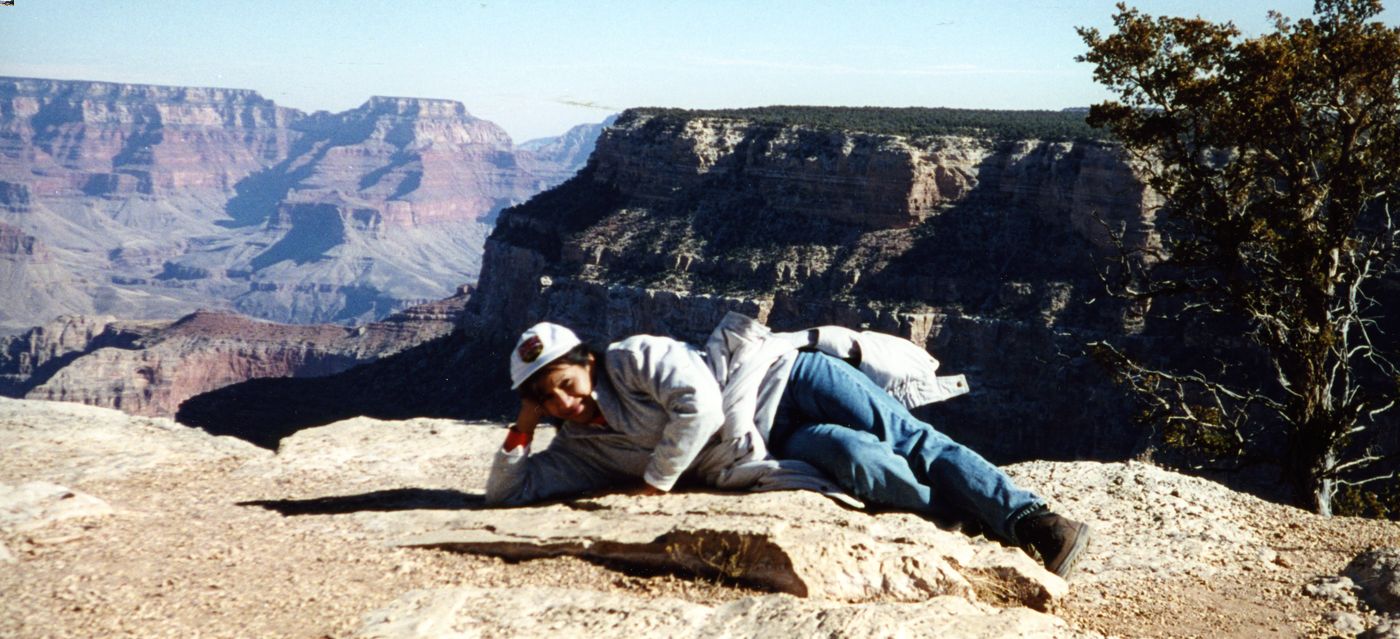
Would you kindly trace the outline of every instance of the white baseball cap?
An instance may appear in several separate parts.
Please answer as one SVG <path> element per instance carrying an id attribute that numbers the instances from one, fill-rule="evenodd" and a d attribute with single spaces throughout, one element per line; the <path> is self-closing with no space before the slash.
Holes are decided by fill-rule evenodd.
<path id="1" fill-rule="evenodd" d="M 548 322 L 541 322 L 523 332 L 510 356 L 512 385 L 512 390 L 516 389 L 536 372 L 583 342 L 567 327 Z"/>

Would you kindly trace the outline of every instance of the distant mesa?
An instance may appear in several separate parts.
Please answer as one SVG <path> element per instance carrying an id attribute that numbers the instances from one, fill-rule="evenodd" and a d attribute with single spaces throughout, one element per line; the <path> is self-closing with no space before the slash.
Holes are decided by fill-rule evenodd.
<path id="1" fill-rule="evenodd" d="M 108 316 L 66 316 L 16 336 L 0 338 L 0 396 L 33 399 L 67 401 L 118 409 L 134 415 L 173 417 L 181 403 L 190 397 L 255 378 L 312 377 L 334 374 L 445 336 L 456 329 L 469 294 L 463 292 L 449 298 L 416 306 L 377 322 L 354 328 L 331 325 L 287 325 L 255 320 L 226 312 L 199 311 L 175 321 L 125 321 Z"/>
<path id="2" fill-rule="evenodd" d="M 0 279 L 0 298 L 27 301 L 8 305 L 0 319 L 0 334 L 11 334 L 67 313 L 94 313 L 136 318 L 174 318 L 198 308 L 224 309 L 288 323 L 366 323 L 425 299 L 438 299 L 477 279 L 484 239 L 498 212 L 566 179 L 582 166 L 602 125 L 583 125 L 560 138 L 518 148 L 498 125 L 472 116 L 463 104 L 449 100 L 375 96 L 350 111 L 306 113 L 281 106 L 251 90 L 145 85 L 0 77 L 0 180 L 0 220 L 41 245 L 50 266 L 41 274 L 29 263 L 23 277 Z"/>

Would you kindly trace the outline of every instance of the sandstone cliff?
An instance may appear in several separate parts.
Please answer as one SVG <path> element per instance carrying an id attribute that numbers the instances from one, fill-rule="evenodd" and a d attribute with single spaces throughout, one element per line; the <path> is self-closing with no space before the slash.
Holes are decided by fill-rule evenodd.
<path id="1" fill-rule="evenodd" d="M 1126 426 L 1126 410 L 1095 365 L 1082 356 L 1082 343 L 1099 336 L 1143 332 L 1140 313 L 1106 298 L 1097 277 L 1113 228 L 1138 246 L 1153 245 L 1153 199 L 1113 145 L 1096 141 L 1063 142 L 971 136 L 905 136 L 768 124 L 737 119 L 631 111 L 602 135 L 587 168 L 565 184 L 504 212 L 487 243 L 479 294 L 471 302 L 472 317 L 505 340 L 539 318 L 561 321 L 597 342 L 646 331 L 700 342 L 726 310 L 742 311 L 784 330 L 828 323 L 868 327 L 905 336 L 935 352 L 947 370 L 969 374 L 974 393 L 932 411 L 939 424 L 997 456 L 1119 456 L 1142 444 Z"/>
<path id="2" fill-rule="evenodd" d="M 135 348 L 140 340 L 169 326 L 170 321 L 123 321 L 109 316 L 65 315 L 45 325 L 32 328 L 18 335 L 0 338 L 0 396 L 23 397 L 29 390 L 46 381 L 61 369 L 81 356 L 100 348 Z"/>
<path id="3" fill-rule="evenodd" d="M 174 318 L 198 308 L 233 309 L 259 317 L 289 322 L 366 322 L 413 304 L 442 297 L 476 277 L 486 224 L 496 212 L 568 177 L 552 156 L 516 150 L 500 127 L 470 115 L 461 103 L 429 99 L 376 97 L 348 112 L 309 114 L 279 106 L 251 91 L 0 77 L 0 220 L 48 247 L 48 277 L 61 283 L 46 288 L 19 276 L 0 279 L 0 295 L 18 300 L 44 290 L 53 302 L 9 305 L 0 321 L 7 331 L 48 321 L 59 312 L 103 313 L 136 318 Z"/>
<path id="4" fill-rule="evenodd" d="M 89 313 L 93 311 L 92 302 L 80 291 L 75 275 L 54 261 L 53 255 L 42 241 L 14 226 L 0 221 L 0 291 L 4 291 L 4 303 L 0 307 L 0 336 L 28 327 L 33 318 L 55 316 L 66 313 Z"/>
<path id="5" fill-rule="evenodd" d="M 598 344 L 634 333 L 656 333 L 700 343 L 728 310 L 742 311 L 782 330 L 831 323 L 897 333 L 931 349 L 947 371 L 968 374 L 973 394 L 924 410 L 924 417 L 998 461 L 1040 457 L 1123 459 L 1151 444 L 1148 434 L 1134 431 L 1126 399 L 1082 352 L 1089 339 L 1129 334 L 1153 340 L 1140 312 L 1105 297 L 1098 274 L 1111 227 L 1141 247 L 1154 244 L 1153 199 L 1112 145 L 1097 141 L 1051 141 L 968 135 L 911 137 L 720 118 L 630 111 L 601 136 L 586 168 L 567 182 L 503 212 L 486 245 L 482 276 L 458 337 L 424 344 L 407 357 L 383 360 L 347 373 L 316 380 L 254 381 L 189 399 L 178 414 L 180 421 L 269 446 L 296 429 L 362 414 L 393 418 L 420 415 L 493 417 L 508 414 L 514 402 L 506 389 L 505 355 L 519 330 L 541 318 L 562 322 Z M 281 415 L 273 408 L 296 399 L 297 415 Z"/>
<path id="6" fill-rule="evenodd" d="M 187 398 L 250 379 L 327 376 L 399 352 L 452 332 L 468 297 L 464 294 L 405 310 L 381 321 L 354 328 L 331 325 L 280 325 L 230 314 L 200 311 L 176 321 L 127 321 L 104 317 L 67 316 L 17 336 L 0 339 L 0 395 L 67 401 L 120 409 L 133 415 L 172 416 Z"/>

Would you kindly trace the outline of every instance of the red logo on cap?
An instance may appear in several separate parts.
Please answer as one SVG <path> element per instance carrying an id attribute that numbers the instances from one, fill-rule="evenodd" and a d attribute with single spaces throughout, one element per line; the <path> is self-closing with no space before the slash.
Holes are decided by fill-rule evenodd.
<path id="1" fill-rule="evenodd" d="M 525 363 L 530 363 L 534 361 L 539 357 L 543 350 L 543 344 L 541 339 L 537 334 L 530 337 L 519 346 L 517 352 L 521 360 Z"/>

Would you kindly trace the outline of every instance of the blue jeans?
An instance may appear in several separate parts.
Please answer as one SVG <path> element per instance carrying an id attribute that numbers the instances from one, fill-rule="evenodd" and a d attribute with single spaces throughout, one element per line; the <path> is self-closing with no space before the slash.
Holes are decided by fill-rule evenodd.
<path id="1" fill-rule="evenodd" d="M 775 457 L 802 460 L 826 472 L 852 494 L 869 503 L 917 513 L 943 524 L 978 522 L 986 532 L 1016 544 L 1014 529 L 1019 519 L 1044 508 L 1044 502 L 1032 492 L 1016 487 L 1006 474 L 976 453 L 912 416 L 908 410 L 860 371 L 840 359 L 816 352 L 801 352 L 796 359 L 774 420 L 769 445 Z"/>

